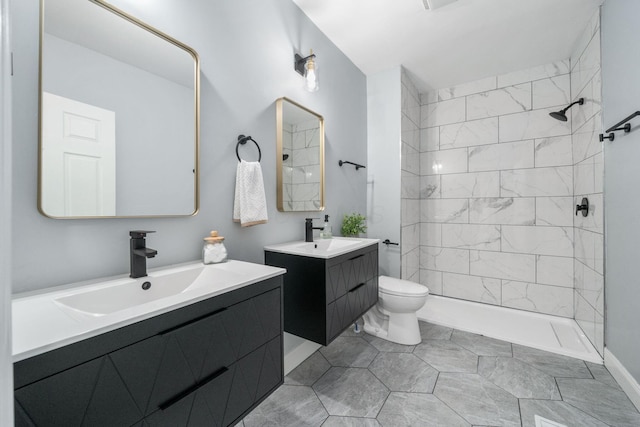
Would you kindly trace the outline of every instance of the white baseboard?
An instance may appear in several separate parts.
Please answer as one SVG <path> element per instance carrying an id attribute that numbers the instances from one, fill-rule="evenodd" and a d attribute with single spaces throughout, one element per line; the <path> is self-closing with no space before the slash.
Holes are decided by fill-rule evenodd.
<path id="1" fill-rule="evenodd" d="M 638 410 L 640 411 L 640 385 L 628 371 L 612 353 L 606 347 L 604 350 L 604 362 L 605 366 Z"/>
<path id="2" fill-rule="evenodd" d="M 284 375 L 286 375 L 310 356 L 322 346 L 314 342 L 305 340 L 305 341 L 287 353 L 284 357 Z"/>

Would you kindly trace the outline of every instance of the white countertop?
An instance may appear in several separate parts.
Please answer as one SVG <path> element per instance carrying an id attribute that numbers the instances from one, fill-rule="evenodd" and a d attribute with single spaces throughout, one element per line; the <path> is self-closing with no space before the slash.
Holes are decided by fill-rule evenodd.
<path id="1" fill-rule="evenodd" d="M 240 261 L 230 260 L 225 263 L 204 265 L 200 261 L 169 267 L 149 270 L 149 277 L 132 279 L 125 275 L 61 286 L 40 291 L 13 295 L 12 305 L 13 361 L 15 362 L 92 337 L 222 294 L 267 279 L 284 274 L 286 269 Z M 97 315 L 79 311 L 75 313 L 71 310 L 62 308 L 55 300 L 76 294 L 130 283 L 134 280 L 133 286 L 139 285 L 148 280 L 168 274 L 183 272 L 202 267 L 202 271 L 187 289 L 179 293 L 129 307 L 107 314 Z"/>

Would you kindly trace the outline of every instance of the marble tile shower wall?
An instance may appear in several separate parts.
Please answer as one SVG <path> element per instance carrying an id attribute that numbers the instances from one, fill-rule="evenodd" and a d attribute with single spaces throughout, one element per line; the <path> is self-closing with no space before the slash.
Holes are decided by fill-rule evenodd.
<path id="1" fill-rule="evenodd" d="M 572 99 L 585 98 L 585 104 L 579 108 L 572 108 L 573 168 L 574 195 L 577 201 L 585 197 L 589 198 L 590 209 L 588 217 L 574 216 L 574 240 L 575 244 L 574 277 L 575 296 L 574 301 L 575 319 L 595 347 L 602 356 L 604 347 L 604 284 L 603 179 L 603 151 L 598 136 L 602 131 L 601 104 L 601 74 L 599 13 L 596 13 L 580 39 L 571 57 L 571 89 Z"/>
<path id="2" fill-rule="evenodd" d="M 562 61 L 460 85 L 421 95 L 420 180 L 420 280 L 435 294 L 572 318 L 574 314 L 574 198 L 574 183 L 571 123 L 554 120 L 547 114 L 567 106 L 571 98 L 570 60 Z"/>
<path id="3" fill-rule="evenodd" d="M 404 70 L 401 74 L 401 201 L 401 274 L 404 279 L 420 282 L 420 275 L 420 190 L 420 110 L 419 93 L 416 87 Z"/>
<path id="4" fill-rule="evenodd" d="M 283 160 L 284 170 L 283 181 L 284 185 L 283 202 L 290 210 L 315 210 L 319 209 L 320 179 L 320 161 L 318 156 L 319 136 L 319 129 L 317 119 L 286 126 L 283 130 L 283 155 L 289 155 L 288 160 Z"/>

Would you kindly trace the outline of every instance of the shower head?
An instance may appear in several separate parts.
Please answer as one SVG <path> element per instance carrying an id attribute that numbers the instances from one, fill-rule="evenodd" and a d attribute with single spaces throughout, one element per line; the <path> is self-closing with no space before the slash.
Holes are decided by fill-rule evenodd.
<path id="1" fill-rule="evenodd" d="M 568 119 L 565 113 L 565 110 L 560 110 L 562 111 L 548 113 L 550 116 L 558 120 L 563 121 L 567 121 Z"/>
<path id="2" fill-rule="evenodd" d="M 583 105 L 584 103 L 584 98 L 581 98 L 576 101 L 570 104 L 570 105 L 559 111 L 549 113 L 550 116 L 560 121 L 567 121 L 566 111 L 576 104 Z"/>

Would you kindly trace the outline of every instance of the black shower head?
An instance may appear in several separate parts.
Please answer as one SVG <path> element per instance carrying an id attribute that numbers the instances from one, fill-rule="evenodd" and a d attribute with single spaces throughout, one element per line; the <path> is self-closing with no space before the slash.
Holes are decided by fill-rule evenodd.
<path id="1" fill-rule="evenodd" d="M 560 110 L 562 111 L 553 112 L 549 113 L 550 116 L 558 120 L 563 121 L 567 121 L 568 119 L 565 113 L 565 110 Z"/>
<path id="2" fill-rule="evenodd" d="M 559 111 L 549 113 L 550 116 L 560 121 L 567 121 L 566 111 L 574 105 L 576 104 L 583 105 L 584 103 L 584 98 L 580 98 L 580 99 L 570 104 L 570 105 Z"/>

